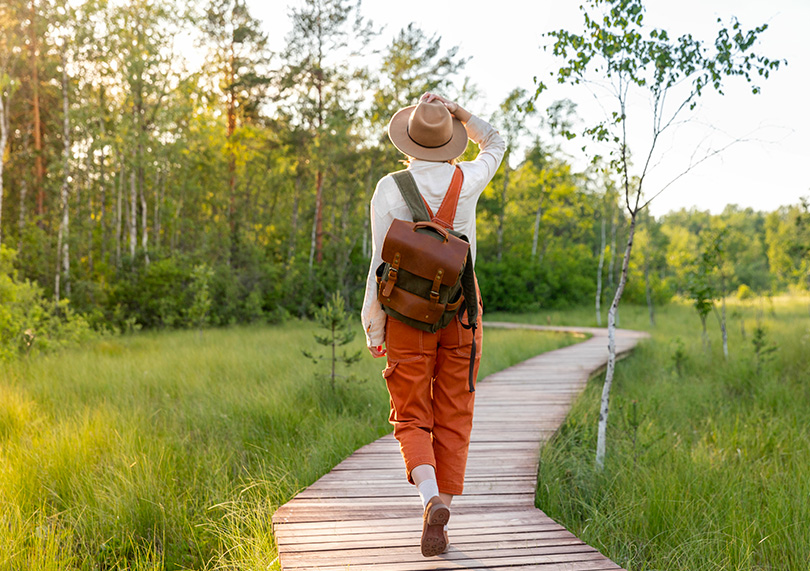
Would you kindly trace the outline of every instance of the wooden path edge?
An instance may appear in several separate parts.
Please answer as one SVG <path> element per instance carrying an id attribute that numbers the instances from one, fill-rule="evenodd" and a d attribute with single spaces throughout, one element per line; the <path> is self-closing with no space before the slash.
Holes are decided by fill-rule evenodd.
<path id="1" fill-rule="evenodd" d="M 389 434 L 363 447 L 276 511 L 272 519 L 281 569 L 289 571 L 388 570 L 392 571 L 470 569 L 509 569 L 553 571 L 595 571 L 622 568 L 574 536 L 534 506 L 540 447 L 559 429 L 572 404 L 592 376 L 604 368 L 608 358 L 606 328 L 547 326 L 500 322 L 484 322 L 485 327 L 586 334 L 591 337 L 579 343 L 539 355 L 479 380 L 464 495 L 454 498 L 450 527 L 451 547 L 441 557 L 423 558 L 418 549 L 421 530 L 421 506 L 415 489 L 404 480 L 404 467 L 396 440 Z M 626 356 L 648 333 L 620 329 L 616 330 L 616 357 Z"/>

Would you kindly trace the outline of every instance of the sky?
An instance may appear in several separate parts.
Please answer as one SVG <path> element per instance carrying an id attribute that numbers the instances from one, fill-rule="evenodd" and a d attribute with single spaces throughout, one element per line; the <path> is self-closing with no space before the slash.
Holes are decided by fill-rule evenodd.
<path id="1" fill-rule="evenodd" d="M 711 42 L 716 34 L 718 17 L 728 24 L 734 15 L 746 29 L 765 23 L 770 27 L 762 34 L 756 50 L 763 56 L 788 61 L 767 80 L 757 82 L 762 91 L 756 96 L 742 80 L 728 83 L 725 96 L 705 95 L 689 121 L 674 127 L 662 141 L 645 184 L 648 197 L 665 188 L 649 205 L 654 216 L 684 207 L 720 213 L 729 203 L 769 212 L 783 205 L 797 204 L 801 196 L 810 196 L 810 112 L 807 107 L 810 84 L 810 53 L 803 28 L 810 19 L 810 3 L 806 0 L 645 0 L 645 25 L 666 29 L 673 37 L 686 33 Z M 559 86 L 548 78 L 559 62 L 543 46 L 549 43 L 542 33 L 563 28 L 575 33 L 581 31 L 582 18 L 577 0 L 468 0 L 464 2 L 437 0 L 411 0 L 405 4 L 388 0 L 363 0 L 361 14 L 373 21 L 384 44 L 411 21 L 428 33 L 440 35 L 443 48 L 458 46 L 460 56 L 470 58 L 462 74 L 469 76 L 479 90 L 479 98 L 468 103 L 467 109 L 486 120 L 514 87 L 534 91 L 534 76 L 551 87 L 536 102 L 543 109 L 557 99 L 572 99 L 584 124 L 602 117 L 604 93 L 587 86 Z M 253 14 L 262 21 L 273 51 L 282 50 L 291 25 L 288 12 L 302 0 L 247 0 Z M 628 124 L 630 149 L 641 156 L 649 141 L 649 102 L 641 99 L 631 101 Z M 563 147 L 573 165 L 583 167 L 598 149 L 579 138 Z M 719 148 L 726 150 L 699 161 Z"/>

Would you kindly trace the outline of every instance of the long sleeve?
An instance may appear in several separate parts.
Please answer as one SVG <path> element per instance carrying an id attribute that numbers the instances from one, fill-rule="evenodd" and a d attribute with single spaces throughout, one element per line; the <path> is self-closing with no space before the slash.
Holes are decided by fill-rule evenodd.
<path id="1" fill-rule="evenodd" d="M 377 300 L 376 268 L 382 263 L 381 250 L 386 234 L 394 218 L 412 222 L 412 216 L 392 177 L 386 175 L 378 183 L 371 200 L 370 213 L 372 240 L 372 255 L 367 280 L 361 317 L 368 346 L 378 346 L 384 343 L 387 316 Z M 469 138 L 480 146 L 480 151 L 474 160 L 458 163 L 464 175 L 453 227 L 470 239 L 471 255 L 474 261 L 476 254 L 475 208 L 479 197 L 499 167 L 505 151 L 505 143 L 495 128 L 485 121 L 472 115 L 465 125 Z M 408 167 L 421 193 L 433 212 L 437 211 L 445 195 L 456 167 L 448 162 L 435 162 L 413 159 Z"/>
<path id="2" fill-rule="evenodd" d="M 382 243 L 393 218 L 382 203 L 385 202 L 384 195 L 380 190 L 381 180 L 372 198 L 370 206 L 371 238 L 372 251 L 361 317 L 366 336 L 367 346 L 380 346 L 384 343 L 385 327 L 387 316 L 377 300 L 376 270 L 382 262 L 381 253 Z"/>

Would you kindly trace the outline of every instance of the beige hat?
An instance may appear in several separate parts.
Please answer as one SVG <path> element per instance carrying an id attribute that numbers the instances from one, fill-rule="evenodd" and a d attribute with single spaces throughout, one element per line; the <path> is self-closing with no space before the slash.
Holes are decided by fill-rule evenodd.
<path id="1" fill-rule="evenodd" d="M 456 158 L 462 154 L 466 148 L 468 139 L 466 130 L 461 121 L 451 115 L 443 103 L 439 101 L 421 102 L 416 105 L 402 109 L 395 114 L 389 124 L 388 131 L 389 137 L 397 149 L 409 156 L 428 161 L 446 161 Z"/>

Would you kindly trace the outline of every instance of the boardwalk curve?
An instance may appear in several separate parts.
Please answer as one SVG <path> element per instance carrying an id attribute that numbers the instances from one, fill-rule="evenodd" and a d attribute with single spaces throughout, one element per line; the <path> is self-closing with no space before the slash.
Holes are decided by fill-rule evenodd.
<path id="1" fill-rule="evenodd" d="M 422 509 L 414 488 L 404 480 L 404 466 L 396 440 L 389 434 L 363 447 L 279 509 L 272 518 L 282 570 L 289 571 L 387 570 L 408 571 L 455 569 L 536 569 L 546 571 L 595 571 L 621 568 L 534 507 L 540 446 L 560 427 L 573 401 L 585 387 L 588 379 L 608 362 L 606 329 L 523 325 L 508 323 L 485 323 L 489 327 L 516 328 L 589 334 L 589 340 L 543 354 L 486 377 L 477 386 L 476 405 L 464 495 L 453 500 L 450 527 L 451 546 L 441 557 L 423 558 L 419 551 Z M 627 354 L 647 333 L 617 329 L 617 355 Z"/>

